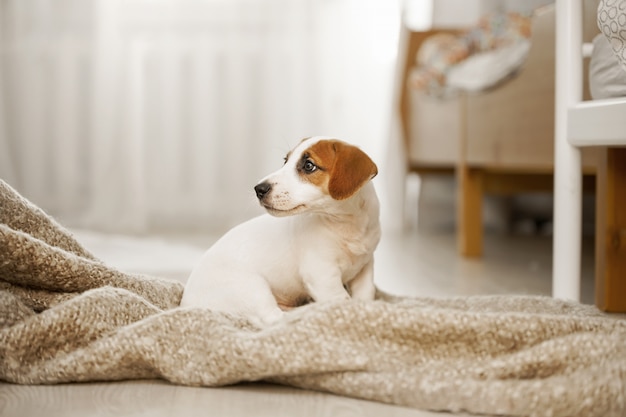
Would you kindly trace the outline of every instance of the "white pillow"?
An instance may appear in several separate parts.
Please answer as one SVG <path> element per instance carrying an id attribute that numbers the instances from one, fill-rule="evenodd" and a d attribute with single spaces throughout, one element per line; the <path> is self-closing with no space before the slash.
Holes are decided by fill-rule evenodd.
<path id="1" fill-rule="evenodd" d="M 598 34 L 593 40 L 593 50 L 589 66 L 589 82 L 590 92 L 593 99 L 600 99 L 622 97 L 626 97 L 626 72 L 620 65 L 619 61 L 606 37 L 602 34 Z"/>
<path id="2" fill-rule="evenodd" d="M 604 34 L 610 45 L 623 70 L 626 71 L 626 0 L 601 0 L 598 5 L 597 16 L 597 23 L 600 30 Z"/>
<path id="3" fill-rule="evenodd" d="M 446 81 L 447 86 L 468 91 L 479 91 L 487 89 L 494 86 L 516 72 L 523 64 L 527 58 L 531 42 L 525 39 L 517 42 L 511 45 L 474 55 L 454 66 L 447 72 Z"/>

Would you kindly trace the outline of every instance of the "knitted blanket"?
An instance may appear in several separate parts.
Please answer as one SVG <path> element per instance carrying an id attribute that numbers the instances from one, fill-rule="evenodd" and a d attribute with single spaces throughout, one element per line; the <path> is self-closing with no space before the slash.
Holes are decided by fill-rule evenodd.
<path id="1" fill-rule="evenodd" d="M 46 384 L 80 381 L 109 381 L 143 378 L 161 378 L 177 384 L 211 387 L 260 380 L 418 408 L 490 414 L 546 416 L 626 416 L 626 321 L 606 316 L 593 307 L 541 297 L 486 296 L 443 299 L 390 297 L 381 293 L 373 302 L 314 303 L 291 311 L 283 322 L 261 330 L 242 320 L 202 309 L 177 309 L 183 287 L 178 283 L 141 275 L 126 274 L 105 265 L 81 247 L 64 228 L 0 180 L 0 380 L 22 384 Z"/>

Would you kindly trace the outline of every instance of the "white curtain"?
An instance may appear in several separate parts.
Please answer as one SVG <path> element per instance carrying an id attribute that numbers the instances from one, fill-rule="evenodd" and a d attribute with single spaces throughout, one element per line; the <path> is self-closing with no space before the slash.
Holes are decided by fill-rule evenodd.
<path id="1" fill-rule="evenodd" d="M 251 187 L 263 176 L 280 167 L 283 154 L 303 137 L 320 134 L 336 136 L 360 145 L 381 163 L 389 136 L 392 80 L 399 20 L 398 3 L 381 0 L 0 0 L 0 177 L 12 183 L 18 190 L 69 225 L 111 231 L 147 232 L 162 229 L 221 230 L 260 212 Z"/>

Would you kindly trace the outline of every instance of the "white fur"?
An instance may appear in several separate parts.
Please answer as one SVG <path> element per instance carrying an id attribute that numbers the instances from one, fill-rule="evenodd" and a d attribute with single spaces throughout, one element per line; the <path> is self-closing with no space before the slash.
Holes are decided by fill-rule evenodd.
<path id="1" fill-rule="evenodd" d="M 303 152 L 325 137 L 314 137 L 303 141 L 293 150 L 284 166 L 258 183 L 269 182 L 274 186 L 263 203 L 269 213 L 252 219 L 230 230 L 208 250 L 190 276 L 180 306 L 197 306 L 244 316 L 259 325 L 275 322 L 283 316 L 284 310 L 296 306 L 303 300 L 311 299 L 317 302 L 348 299 L 352 296 L 361 299 L 373 299 L 375 290 L 373 282 L 373 253 L 380 239 L 379 204 L 373 185 L 370 180 L 350 197 L 344 200 L 335 200 L 319 187 L 298 176 L 296 166 Z"/>

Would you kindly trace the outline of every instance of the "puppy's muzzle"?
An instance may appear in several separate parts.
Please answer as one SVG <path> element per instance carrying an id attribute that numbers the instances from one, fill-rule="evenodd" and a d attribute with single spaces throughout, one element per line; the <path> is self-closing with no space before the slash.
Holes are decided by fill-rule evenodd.
<path id="1" fill-rule="evenodd" d="M 270 183 L 266 182 L 262 182 L 262 183 L 256 185 L 254 188 L 255 191 L 258 199 L 261 200 L 271 191 L 272 187 Z"/>

